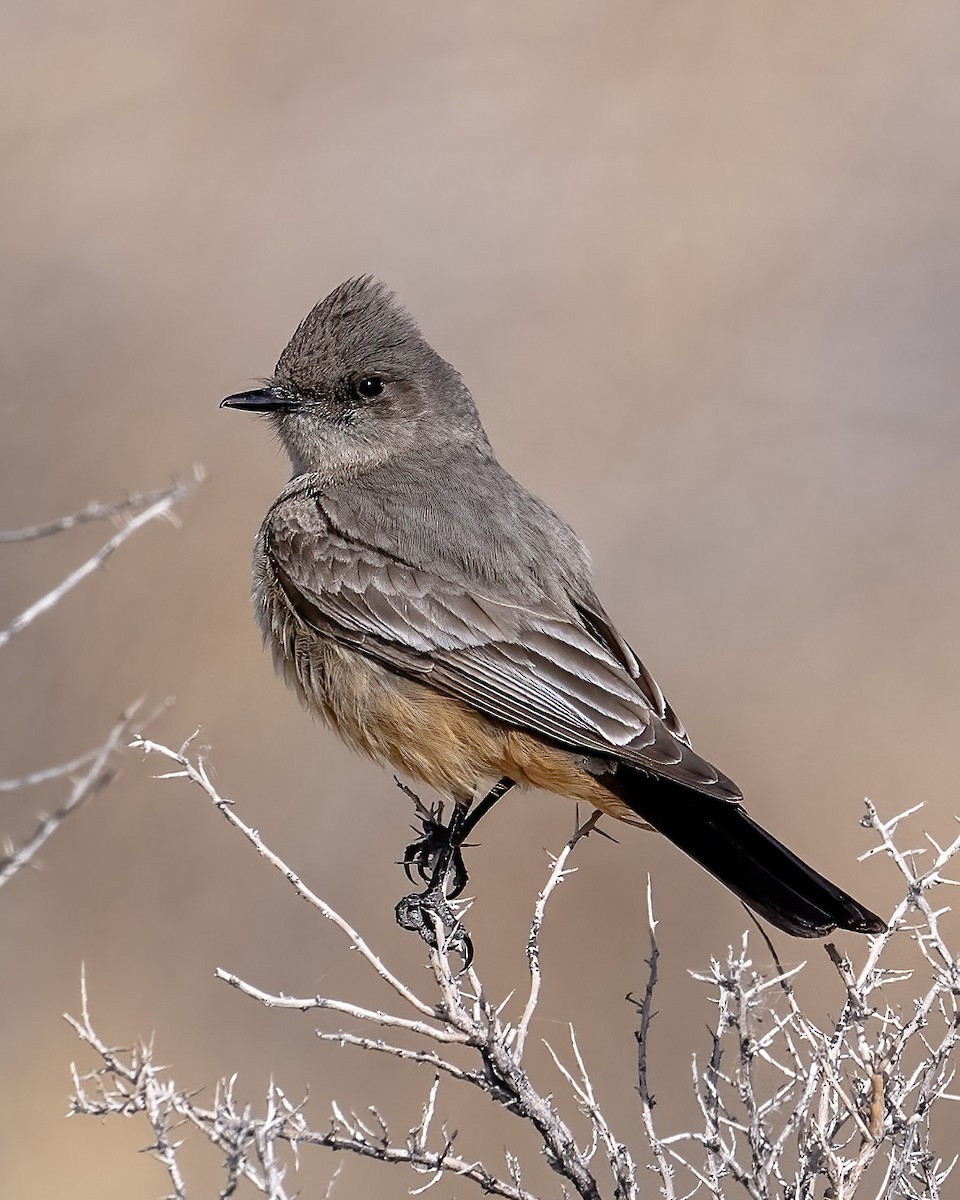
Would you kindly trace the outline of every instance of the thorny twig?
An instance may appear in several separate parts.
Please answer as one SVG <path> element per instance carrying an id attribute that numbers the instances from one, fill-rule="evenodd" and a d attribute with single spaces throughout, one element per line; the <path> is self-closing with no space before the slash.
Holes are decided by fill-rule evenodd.
<path id="1" fill-rule="evenodd" d="M 638 1089 L 644 1133 L 660 1174 L 665 1200 L 675 1200 L 673 1173 L 667 1154 L 655 1131 L 653 1119 L 653 1110 L 656 1102 L 650 1087 L 647 1056 L 652 1021 L 655 1015 L 653 1008 L 654 995 L 658 979 L 659 949 L 655 935 L 656 923 L 653 910 L 651 879 L 647 877 L 647 910 L 650 956 L 647 960 L 648 974 L 647 982 L 643 997 L 639 1002 L 628 996 L 637 1006 L 641 1023 L 635 1033 L 638 1049 Z"/>
<path id="2" fill-rule="evenodd" d="M 565 1182 L 563 1195 L 634 1200 L 639 1196 L 636 1162 L 643 1148 L 667 1200 L 678 1200 L 695 1192 L 726 1198 L 729 1185 L 755 1200 L 776 1196 L 809 1200 L 827 1190 L 838 1200 L 854 1197 L 874 1161 L 886 1164 L 879 1197 L 937 1197 L 953 1164 L 938 1161 L 930 1144 L 930 1111 L 937 1102 L 948 1099 L 958 1032 L 958 968 L 940 932 L 940 913 L 926 901 L 931 888 L 948 881 L 939 873 L 960 846 L 934 847 L 934 863 L 922 874 L 913 869 L 916 853 L 901 854 L 892 841 L 899 817 L 884 824 L 870 807 L 867 822 L 906 879 L 909 894 L 893 915 L 890 932 L 872 941 L 860 972 L 832 950 L 847 1001 L 833 1026 L 821 1029 L 801 1009 L 793 988 L 801 966 L 771 974 L 754 968 L 747 939 L 698 977 L 715 991 L 717 1011 L 707 1062 L 693 1071 L 703 1128 L 664 1136 L 656 1128 L 648 1062 L 659 956 L 652 904 L 648 898 L 650 953 L 646 988 L 636 1004 L 641 1146 L 630 1148 L 616 1136 L 605 1115 L 571 1028 L 572 1069 L 549 1049 L 575 1103 L 590 1122 L 589 1145 L 579 1147 L 555 1100 L 534 1083 L 522 1056 L 542 989 L 539 936 L 548 900 L 570 871 L 568 856 L 589 827 L 581 825 L 555 860 L 536 904 L 527 951 L 530 985 L 515 1026 L 506 1017 L 513 993 L 496 1006 L 486 996 L 476 968 L 457 974 L 443 949 L 429 951 L 436 995 L 430 1004 L 395 975 L 346 920 L 311 891 L 218 794 L 200 756 L 187 743 L 178 751 L 139 739 L 140 748 L 173 761 L 170 777 L 186 778 L 201 788 L 220 811 L 312 906 L 336 925 L 397 998 L 398 1010 L 388 1012 L 328 996 L 293 997 L 257 987 L 224 970 L 217 973 L 232 986 L 266 1006 L 332 1011 L 362 1028 L 317 1031 L 321 1040 L 428 1066 L 433 1076 L 418 1120 L 403 1138 L 394 1137 L 376 1106 L 362 1117 L 333 1105 L 329 1129 L 318 1129 L 274 1086 L 267 1095 L 265 1116 L 255 1117 L 234 1099 L 235 1080 L 219 1089 L 212 1105 L 204 1109 L 153 1064 L 149 1047 L 119 1053 L 105 1045 L 92 1028 L 86 1006 L 75 1028 L 101 1059 L 94 1073 L 76 1077 L 73 1112 L 92 1114 L 145 1112 L 154 1130 L 154 1152 L 165 1165 L 176 1195 L 184 1194 L 172 1131 L 181 1122 L 199 1129 L 225 1154 L 229 1191 L 242 1176 L 271 1197 L 285 1198 L 285 1177 L 305 1145 L 321 1146 L 407 1167 L 427 1180 L 412 1190 L 423 1193 L 443 1178 L 460 1177 L 488 1193 L 516 1200 L 535 1200 L 522 1181 L 520 1155 L 506 1150 L 506 1170 L 500 1174 L 460 1151 L 460 1137 L 442 1125 L 440 1079 L 476 1090 L 536 1128 L 544 1155 Z M 884 993 L 905 977 L 880 963 L 884 951 L 912 913 L 920 920 L 909 928 L 932 975 L 932 982 L 906 1016 Z M 361 1031 L 372 1026 L 395 1031 L 390 1041 Z M 463 1064 L 464 1054 L 476 1055 L 476 1066 Z M 597 1149 L 608 1165 L 601 1174 Z"/>
<path id="3" fill-rule="evenodd" d="M 95 759 L 99 752 L 99 748 L 90 750 L 66 762 L 50 767 L 42 768 L 18 778 L 0 780 L 0 793 L 14 792 L 45 783 L 72 774 Z"/>
<path id="4" fill-rule="evenodd" d="M 204 477 L 201 468 L 196 467 L 192 479 L 174 482 L 168 489 L 139 498 L 150 502 L 126 520 L 118 532 L 105 542 L 97 552 L 69 574 L 56 586 L 25 609 L 0 632 L 0 649 L 38 617 L 56 606 L 73 588 L 98 569 L 135 533 L 146 524 L 158 518 L 175 520 L 174 507 L 182 498 L 197 487 Z M 70 518 L 65 518 L 49 527 L 39 526 L 10 533 L 7 540 L 17 540 L 22 535 L 43 536 L 34 531 L 54 532 L 58 529 L 69 528 Z M 121 513 L 131 508 L 130 502 L 120 502 L 114 512 Z"/>
<path id="5" fill-rule="evenodd" d="M 200 788 L 228 821 L 285 877 L 297 894 L 343 932 L 355 950 L 411 1013 L 370 1008 L 350 1001 L 320 996 L 293 997 L 261 989 L 228 971 L 218 969 L 218 976 L 246 995 L 269 1007 L 334 1011 L 357 1022 L 391 1029 L 420 1040 L 415 1048 L 396 1047 L 402 1056 L 430 1065 L 436 1073 L 477 1089 L 536 1127 L 548 1160 L 581 1197 L 600 1200 L 601 1192 L 589 1165 L 589 1153 L 581 1150 L 550 1098 L 535 1086 L 521 1060 L 517 1028 L 487 999 L 475 971 L 456 972 L 441 942 L 441 949 L 429 951 L 437 999 L 429 1005 L 393 972 L 350 923 L 309 888 L 295 872 L 265 845 L 257 833 L 238 817 L 230 801 L 216 791 L 202 754 L 190 755 L 192 738 L 177 751 L 138 737 L 133 744 L 174 764 L 162 778 L 185 778 Z M 325 1134 L 308 1128 L 302 1120 L 277 1129 L 274 1140 L 300 1145 L 315 1142 L 440 1176 L 455 1174 L 474 1181 L 486 1192 L 518 1200 L 534 1200 L 519 1181 L 518 1161 L 509 1157 L 504 1178 L 454 1151 L 455 1136 L 443 1133 L 440 1148 L 430 1131 L 435 1102 L 425 1108 L 422 1121 L 402 1144 L 383 1127 L 372 1132 L 366 1123 L 334 1106 L 331 1130 Z M 95 1074 L 104 1090 L 98 1103 L 81 1097 L 76 1111 L 98 1112 L 107 1103 L 119 1067 L 116 1055 Z M 347 1031 L 321 1032 L 322 1039 L 388 1054 L 395 1049 L 384 1041 Z M 553 890 L 564 876 L 569 852 L 595 823 L 593 818 L 575 830 L 566 851 L 554 862 L 545 889 Z M 477 1068 L 465 1068 L 446 1056 L 457 1045 L 477 1055 Z M 195 1124 L 202 1119 L 181 1100 L 177 1111 Z M 534 1013 L 528 1002 L 522 1017 L 525 1031 Z M 85 1038 L 104 1057 L 90 1029 Z"/>
<path id="6" fill-rule="evenodd" d="M 141 512 L 160 502 L 168 500 L 171 494 L 171 487 L 142 493 L 132 493 L 118 500 L 109 502 L 92 502 L 79 511 L 51 521 L 11 530 L 0 530 L 0 544 L 42 539 L 94 521 L 107 520 L 115 521 L 131 512 Z M 180 484 L 174 484 L 174 488 L 180 488 Z"/>
<path id="7" fill-rule="evenodd" d="M 108 504 L 97 502 L 72 515 L 50 522 L 12 531 L 0 531 L 0 543 L 25 541 L 49 536 L 88 522 L 107 519 L 124 522 L 118 532 L 103 545 L 98 552 L 12 621 L 0 634 L 0 648 L 40 616 L 54 607 L 80 582 L 108 560 L 111 555 L 140 528 L 157 517 L 175 521 L 174 506 L 203 480 L 203 469 L 195 467 L 191 479 L 174 482 L 165 489 L 132 495 Z M 113 727 L 103 743 L 65 763 L 31 772 L 21 777 L 0 780 L 0 793 L 7 793 L 76 774 L 67 797 L 56 810 L 39 818 L 35 831 L 19 845 L 9 844 L 0 858 L 0 887 L 33 860 L 38 851 L 67 818 L 112 781 L 116 774 L 111 761 L 130 733 L 132 721 L 139 707 L 139 702 L 130 706 Z"/>
<path id="8" fill-rule="evenodd" d="M 0 888 L 27 865 L 68 816 L 114 780 L 115 772 L 109 762 L 128 739 L 132 722 L 139 708 L 138 702 L 126 710 L 115 724 L 101 746 L 79 760 L 85 764 L 89 762 L 88 769 L 75 779 L 68 795 L 60 807 L 48 815 L 41 817 L 34 832 L 0 859 Z M 58 774 L 67 773 L 59 768 Z"/>
<path id="9" fill-rule="evenodd" d="M 575 868 L 567 868 L 566 863 L 578 842 L 595 828 L 601 814 L 596 810 L 582 825 L 578 825 L 573 835 L 555 859 L 549 876 L 537 899 L 526 948 L 530 977 L 530 987 L 528 997 L 516 1031 L 516 1053 L 518 1060 L 522 1058 L 529 1026 L 538 1005 L 542 980 L 540 956 L 540 934 L 548 902 L 556 888 Z"/>
<path id="10" fill-rule="evenodd" d="M 795 1200 L 811 1200 L 826 1187 L 837 1200 L 855 1196 L 871 1166 L 880 1160 L 884 1174 L 877 1198 L 912 1197 L 936 1200 L 956 1160 L 941 1162 L 931 1142 L 930 1111 L 937 1102 L 957 1099 L 949 1091 L 960 1030 L 960 964 L 945 942 L 938 922 L 944 910 L 934 910 L 926 898 L 932 888 L 954 882 L 940 873 L 960 849 L 960 836 L 944 849 L 928 838 L 935 857 L 922 872 L 914 865 L 923 851 L 901 852 L 894 842 L 894 830 L 914 809 L 883 822 L 870 802 L 863 824 L 880 835 L 877 849 L 895 861 L 907 886 L 905 899 L 896 907 L 886 932 L 872 939 L 860 971 L 830 943 L 824 948 L 842 980 L 847 1001 L 832 1027 L 821 1028 L 801 1009 L 792 984 L 804 965 L 770 975 L 755 969 L 746 939 L 706 973 L 693 975 L 715 990 L 718 1015 L 712 1034 L 712 1054 L 702 1070 L 694 1066 L 694 1081 L 704 1128 L 660 1138 L 653 1125 L 647 1082 L 647 1052 L 650 1000 L 656 981 L 656 941 L 651 923 L 652 954 L 647 992 L 640 1007 L 639 1076 L 646 1136 L 665 1196 L 674 1197 L 678 1171 L 715 1198 L 725 1197 L 728 1179 L 756 1200 L 775 1194 Z M 882 966 L 883 955 L 903 932 L 910 932 L 932 979 L 907 1014 L 892 999 L 893 989 L 915 973 Z"/>

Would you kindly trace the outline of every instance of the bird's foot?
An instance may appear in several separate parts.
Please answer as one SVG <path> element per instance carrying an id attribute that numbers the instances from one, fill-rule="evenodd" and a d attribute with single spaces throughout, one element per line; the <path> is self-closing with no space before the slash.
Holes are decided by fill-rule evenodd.
<path id="1" fill-rule="evenodd" d="M 469 879 L 459 845 L 451 845 L 450 828 L 442 823 L 442 805 L 435 810 L 424 810 L 418 813 L 423 832 L 423 836 L 406 847 L 402 864 L 409 881 L 415 884 L 414 869 L 422 882 L 431 883 L 438 867 L 444 856 L 448 856 L 449 864 L 447 870 L 450 880 L 446 895 L 453 900 L 462 894 Z"/>
<path id="2" fill-rule="evenodd" d="M 441 888 L 431 887 L 424 892 L 403 897 L 398 903 L 395 910 L 397 923 L 401 928 L 416 932 L 431 948 L 456 951 L 463 959 L 463 971 L 467 970 L 473 959 L 473 943 Z M 448 931 L 442 945 L 438 945 L 438 925 Z"/>

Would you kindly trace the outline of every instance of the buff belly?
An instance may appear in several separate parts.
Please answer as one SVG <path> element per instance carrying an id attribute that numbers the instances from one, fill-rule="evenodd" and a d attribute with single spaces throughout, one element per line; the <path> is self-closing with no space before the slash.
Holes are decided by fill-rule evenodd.
<path id="1" fill-rule="evenodd" d="M 586 756 L 550 745 L 537 737 L 488 718 L 466 704 L 386 669 L 375 661 L 308 628 L 284 606 L 261 608 L 264 629 L 277 668 L 310 711 L 320 715 L 347 743 L 379 762 L 424 782 L 441 793 L 468 803 L 499 779 L 505 778 L 585 802 L 620 820 L 641 825 L 635 814 L 585 769 Z"/>

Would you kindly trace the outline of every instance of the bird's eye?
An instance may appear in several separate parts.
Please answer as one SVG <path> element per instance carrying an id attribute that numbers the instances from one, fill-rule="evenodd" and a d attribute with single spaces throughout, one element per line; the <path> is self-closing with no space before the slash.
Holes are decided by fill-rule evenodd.
<path id="1" fill-rule="evenodd" d="M 362 399 L 371 400 L 375 399 L 381 395 L 385 385 L 383 379 L 377 376 L 362 377 L 355 385 L 356 392 Z"/>

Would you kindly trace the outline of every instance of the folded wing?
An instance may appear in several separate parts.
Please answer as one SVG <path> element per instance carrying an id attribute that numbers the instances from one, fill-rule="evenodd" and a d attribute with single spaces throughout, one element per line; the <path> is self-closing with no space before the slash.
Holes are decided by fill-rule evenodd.
<path id="1" fill-rule="evenodd" d="M 619 760 L 719 799 L 738 801 L 741 795 L 733 783 L 691 750 L 684 731 L 653 680 L 614 629 L 594 597 L 565 609 L 542 593 L 517 604 L 504 596 L 485 595 L 401 561 L 378 548 L 342 538 L 328 528 L 323 536 L 280 509 L 264 528 L 279 584 L 297 615 L 320 633 L 371 657 L 395 672 L 428 685 L 494 718 L 570 749 Z"/>

